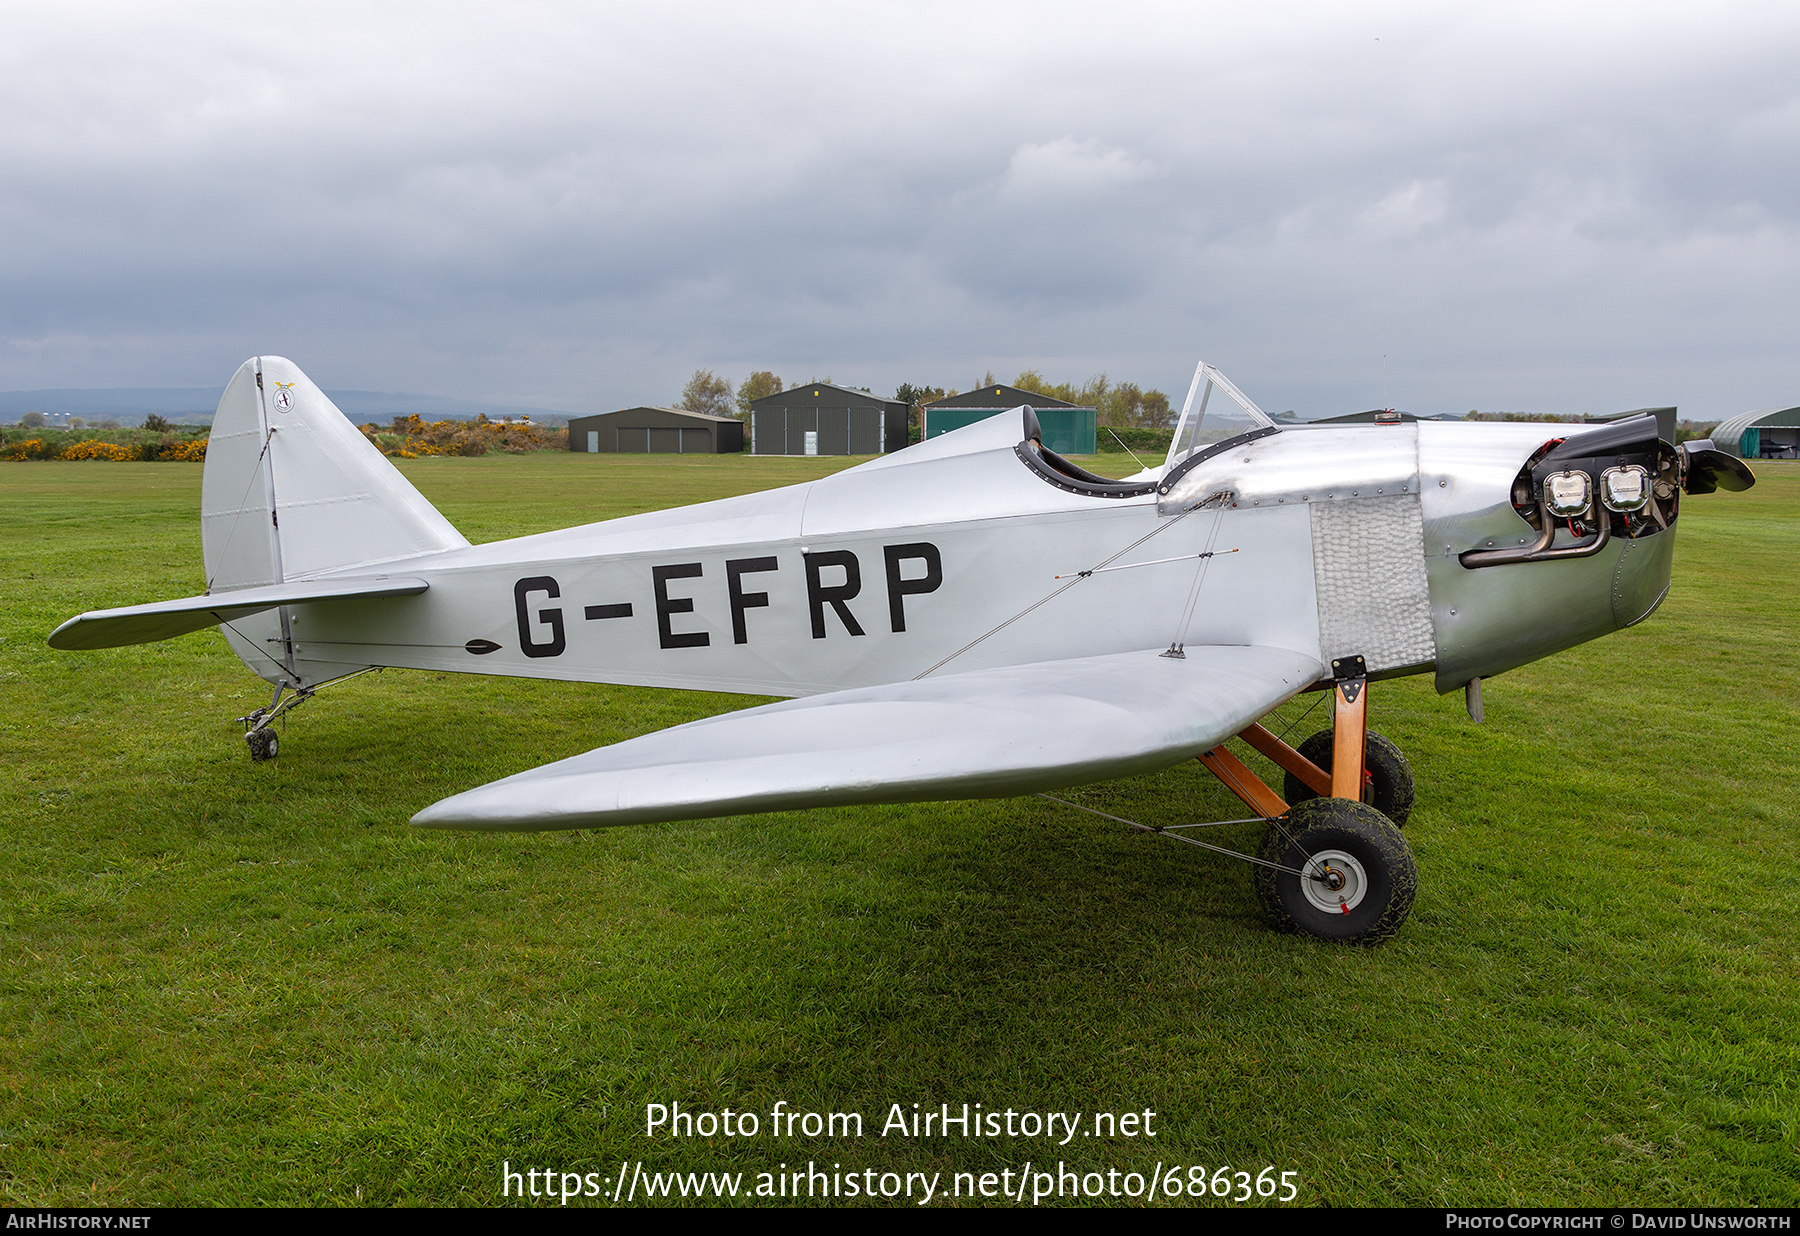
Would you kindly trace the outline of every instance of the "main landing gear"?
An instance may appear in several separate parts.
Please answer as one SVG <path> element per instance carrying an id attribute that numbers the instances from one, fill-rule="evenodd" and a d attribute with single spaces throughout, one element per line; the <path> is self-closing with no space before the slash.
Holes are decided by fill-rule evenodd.
<path id="1" fill-rule="evenodd" d="M 1257 894 L 1273 928 L 1338 942 L 1373 945 L 1394 935 L 1410 913 L 1417 887 L 1416 863 L 1400 829 L 1413 805 L 1414 785 L 1411 769 L 1396 744 L 1366 729 L 1367 675 L 1363 657 L 1334 660 L 1331 686 L 1335 705 L 1333 729 L 1313 735 L 1296 750 L 1258 723 L 1235 736 L 1284 769 L 1284 796 L 1279 796 L 1224 745 L 1198 756 L 1202 763 L 1257 814 L 1252 820 L 1220 821 L 1157 828 L 1110 816 L 1133 827 L 1250 862 Z M 1187 830 L 1263 820 L 1268 825 L 1257 855 L 1246 854 L 1196 839 Z"/>
<path id="2" fill-rule="evenodd" d="M 1223 746 L 1201 756 L 1201 761 L 1270 824 L 1255 862 L 1255 887 L 1266 914 L 1276 929 L 1302 932 L 1326 940 L 1371 944 L 1393 936 L 1409 914 L 1417 888 L 1417 866 L 1400 829 L 1413 808 L 1414 782 L 1410 766 L 1396 744 L 1366 729 L 1368 683 L 1363 657 L 1344 657 L 1333 662 L 1334 728 L 1311 736 L 1296 751 L 1258 724 L 1238 736 L 1284 770 L 1284 802 Z"/>
<path id="3" fill-rule="evenodd" d="M 1368 675 L 1362 656 L 1341 658 L 1333 662 L 1334 728 L 1311 736 L 1296 751 L 1258 724 L 1238 736 L 1284 769 L 1284 802 L 1222 746 L 1199 758 L 1270 824 L 1255 862 L 1255 885 L 1266 914 L 1276 929 L 1302 932 L 1326 940 L 1373 944 L 1394 935 L 1409 914 L 1417 889 L 1417 866 L 1400 829 L 1413 808 L 1414 782 L 1410 767 L 1397 745 L 1366 728 Z"/>
<path id="4" fill-rule="evenodd" d="M 1375 731 L 1367 731 L 1364 746 L 1364 782 L 1361 800 L 1374 807 L 1396 827 L 1403 827 L 1413 807 L 1415 791 L 1410 765 L 1396 744 Z M 1324 730 L 1311 736 L 1296 749 L 1299 756 L 1309 761 L 1328 777 L 1333 766 L 1334 731 Z M 1284 777 L 1283 796 L 1291 804 L 1319 798 L 1320 794 L 1289 771 Z"/>
<path id="5" fill-rule="evenodd" d="M 1416 890 L 1417 874 L 1413 856 L 1399 829 L 1382 813 L 1365 803 L 1335 798 L 1314 798 L 1295 803 L 1284 817 L 1272 822 L 1263 842 L 1253 877 L 1258 896 L 1272 924 L 1281 930 L 1300 931 L 1323 939 L 1368 944 L 1393 936 L 1408 915 Z"/>

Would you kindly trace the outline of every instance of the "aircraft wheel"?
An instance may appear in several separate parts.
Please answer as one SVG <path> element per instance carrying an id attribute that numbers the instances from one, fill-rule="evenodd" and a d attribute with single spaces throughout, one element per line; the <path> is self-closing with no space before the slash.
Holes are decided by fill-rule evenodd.
<path id="1" fill-rule="evenodd" d="M 1365 799 L 1397 827 L 1403 827 L 1414 805 L 1415 786 L 1410 764 L 1397 745 L 1374 731 L 1367 731 L 1365 741 Z M 1325 730 L 1313 735 L 1297 748 L 1298 753 L 1329 774 L 1333 761 L 1333 731 Z M 1284 778 L 1284 798 L 1291 803 L 1321 797 L 1290 773 Z"/>
<path id="2" fill-rule="evenodd" d="M 251 731 L 245 736 L 252 761 L 262 761 L 275 758 L 278 754 L 279 740 L 275 731 L 265 726 Z"/>
<path id="3" fill-rule="evenodd" d="M 1286 816 L 1268 830 L 1258 857 L 1307 874 L 1302 875 L 1258 865 L 1253 868 L 1256 891 L 1272 925 L 1279 930 L 1303 932 L 1326 940 L 1370 945 L 1392 937 L 1408 916 L 1417 889 L 1417 870 L 1411 851 L 1401 832 L 1374 807 L 1345 799 L 1317 798 L 1293 804 Z"/>

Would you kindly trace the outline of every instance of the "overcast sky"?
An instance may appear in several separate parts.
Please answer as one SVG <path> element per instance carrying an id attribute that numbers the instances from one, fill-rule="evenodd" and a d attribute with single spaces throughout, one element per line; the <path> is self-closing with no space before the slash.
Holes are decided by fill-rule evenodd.
<path id="1" fill-rule="evenodd" d="M 696 366 L 739 380 L 754 368 L 892 391 L 902 381 L 963 387 L 1034 366 L 1055 381 L 1105 373 L 1182 396 L 1196 359 L 1211 359 L 1267 410 L 1319 415 L 1361 409 L 1595 411 L 1669 403 L 1708 419 L 1800 396 L 1800 6 L 1785 4 L 969 4 L 340 5 L 9 3 L 0 63 L 0 389 L 219 384 L 249 354 L 289 355 L 324 387 L 424 392 L 586 411 L 673 399 Z"/>

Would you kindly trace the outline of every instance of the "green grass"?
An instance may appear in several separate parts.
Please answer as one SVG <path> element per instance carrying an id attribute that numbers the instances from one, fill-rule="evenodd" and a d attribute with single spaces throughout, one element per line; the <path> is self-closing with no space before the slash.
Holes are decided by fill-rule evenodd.
<path id="1" fill-rule="evenodd" d="M 1370 951 L 1330 947 L 1264 929 L 1243 866 L 1032 799 L 830 810 L 575 834 L 471 835 L 410 829 L 408 815 L 445 794 L 610 741 L 755 702 L 742 697 L 392 671 L 335 687 L 294 714 L 279 762 L 251 765 L 232 718 L 267 697 L 212 631 L 157 645 L 78 654 L 50 651 L 44 635 L 73 612 L 197 592 L 199 467 L 15 462 L 0 477 L 0 1205 L 497 1204 L 502 1163 L 617 1176 L 619 1165 L 759 1171 L 813 1159 L 851 1169 L 985 1171 L 1035 1161 L 1144 1171 L 1156 1162 L 1296 1170 L 1305 1203 L 1800 1205 L 1800 1028 L 1793 1014 L 1800 903 L 1788 864 L 1800 817 L 1800 687 L 1793 644 L 1800 571 L 1800 466 L 1764 465 L 1755 491 L 1687 502 L 1670 599 L 1649 623 L 1489 682 L 1483 727 L 1419 679 L 1374 688 L 1374 722 L 1412 757 L 1420 801 L 1407 831 L 1423 875 L 1418 905 L 1395 941 Z M 846 461 L 540 455 L 407 462 L 402 469 L 474 541 L 526 533 L 822 476 Z M 876 1135 L 889 1104 L 970 1102 L 995 1109 L 1157 1111 L 1155 1140 L 904 1140 Z M 765 1112 L 775 1103 L 864 1114 L 864 1139 L 673 1139 L 643 1134 L 646 1102 Z M 1240 814 L 1234 801 L 1194 765 L 1080 791 L 1081 802 L 1152 823 Z"/>

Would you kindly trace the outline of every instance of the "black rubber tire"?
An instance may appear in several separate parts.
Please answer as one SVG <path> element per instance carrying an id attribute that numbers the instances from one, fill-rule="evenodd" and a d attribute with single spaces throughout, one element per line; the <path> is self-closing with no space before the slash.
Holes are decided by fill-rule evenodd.
<path id="1" fill-rule="evenodd" d="M 246 734 L 246 739 L 251 759 L 256 762 L 275 758 L 278 754 L 279 742 L 276 732 L 267 727 L 261 727 Z"/>
<path id="2" fill-rule="evenodd" d="M 1372 805 L 1396 827 L 1404 827 L 1415 802 L 1415 783 L 1409 763 L 1397 745 L 1375 731 L 1366 731 L 1364 763 L 1373 784 Z M 1311 736 L 1297 748 L 1298 753 L 1329 774 L 1333 761 L 1333 731 L 1325 730 Z M 1319 798 L 1318 794 L 1290 773 L 1284 776 L 1284 798 L 1290 803 Z"/>
<path id="3" fill-rule="evenodd" d="M 1298 931 L 1325 940 L 1366 945 L 1380 942 L 1394 935 L 1410 913 L 1417 889 L 1417 869 L 1410 848 L 1399 830 L 1372 806 L 1344 799 L 1318 798 L 1294 804 L 1287 815 L 1268 830 L 1259 855 L 1263 860 L 1304 871 L 1313 855 L 1335 849 L 1355 859 L 1367 878 L 1367 888 L 1358 904 L 1346 912 L 1332 913 L 1311 903 L 1300 884 L 1304 877 L 1258 865 L 1253 868 L 1256 891 L 1273 928 L 1285 931 Z"/>

